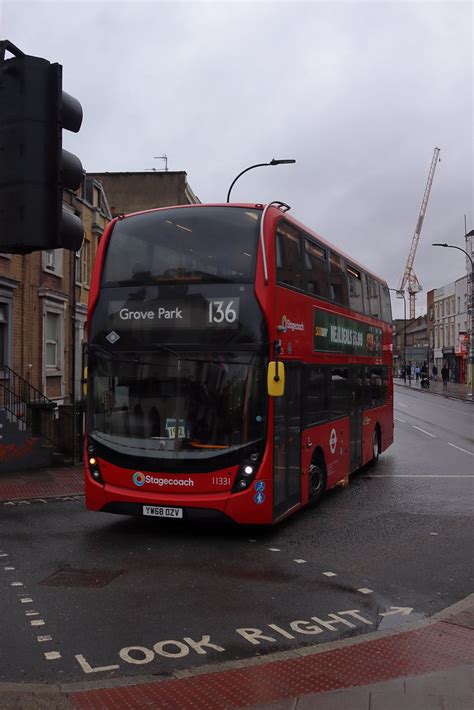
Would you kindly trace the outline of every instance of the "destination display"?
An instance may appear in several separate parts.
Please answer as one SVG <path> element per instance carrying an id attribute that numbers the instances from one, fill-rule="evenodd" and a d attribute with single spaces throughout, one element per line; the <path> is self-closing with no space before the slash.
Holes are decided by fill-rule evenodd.
<path id="1" fill-rule="evenodd" d="M 239 321 L 240 297 L 207 298 L 200 294 L 172 300 L 122 301 L 110 300 L 108 318 L 110 327 L 116 329 L 123 328 L 127 330 L 139 328 L 170 329 L 189 329 L 193 327 L 226 328 L 238 328 Z"/>
<path id="2" fill-rule="evenodd" d="M 381 357 L 382 353 L 382 329 L 362 322 L 323 310 L 314 309 L 314 351 L 331 352 L 368 356 Z"/>

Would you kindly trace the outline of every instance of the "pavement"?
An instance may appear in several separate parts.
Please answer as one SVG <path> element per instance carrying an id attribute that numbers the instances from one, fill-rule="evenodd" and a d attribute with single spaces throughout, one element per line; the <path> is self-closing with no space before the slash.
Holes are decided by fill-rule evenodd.
<path id="1" fill-rule="evenodd" d="M 405 381 L 401 378 L 394 378 L 394 383 L 396 386 L 409 388 L 414 391 L 418 391 L 424 394 L 432 394 L 462 400 L 473 401 L 473 387 L 469 385 L 449 382 L 445 386 L 439 377 L 436 382 L 432 378 L 430 381 L 430 385 L 428 389 L 421 389 L 420 382 L 412 378 L 411 383 L 407 380 Z"/>
<path id="2" fill-rule="evenodd" d="M 474 703 L 474 593 L 464 600 L 426 620 L 407 624 L 397 630 L 378 632 L 336 642 L 222 664 L 174 672 L 172 677 L 121 678 L 83 683 L 51 684 L 0 683 L 0 710 L 125 710 L 147 708 L 170 710 L 380 710 L 472 710 Z M 53 499 L 74 499 L 83 495 L 83 465 L 0 475 L 0 512 L 8 506 L 27 505 Z M 467 385 L 432 383 L 429 393 L 471 400 Z M 411 385 L 396 380 L 397 386 L 410 387 L 426 394 L 413 380 Z"/>

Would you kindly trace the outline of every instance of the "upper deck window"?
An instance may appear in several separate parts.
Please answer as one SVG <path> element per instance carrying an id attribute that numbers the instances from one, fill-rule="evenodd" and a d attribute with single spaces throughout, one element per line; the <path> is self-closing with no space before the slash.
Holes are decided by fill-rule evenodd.
<path id="1" fill-rule="evenodd" d="M 303 264 L 301 254 L 301 235 L 299 231 L 285 222 L 281 222 L 277 227 L 276 236 L 276 261 L 277 281 L 284 283 L 299 289 L 303 289 Z"/>
<path id="2" fill-rule="evenodd" d="M 347 265 L 347 272 L 349 287 L 350 307 L 354 310 L 364 312 L 364 308 L 362 284 L 362 275 L 360 271 L 349 265 Z"/>
<path id="3" fill-rule="evenodd" d="M 168 284 L 184 282 L 252 282 L 254 278 L 261 212 L 257 210 L 232 207 L 174 208 L 132 216 L 116 223 L 108 246 L 103 275 L 103 285 L 120 285 L 126 283 L 159 283 Z"/>
<path id="4" fill-rule="evenodd" d="M 329 298 L 329 290 L 327 264 L 326 251 L 321 247 L 312 241 L 305 239 L 305 259 L 306 277 L 307 291 L 313 295 Z"/>
<path id="5" fill-rule="evenodd" d="M 329 272 L 330 290 L 330 297 L 332 301 L 346 306 L 349 305 L 348 296 L 348 288 L 346 274 L 344 267 L 343 261 L 341 257 L 331 252 L 329 256 L 330 274 Z"/>

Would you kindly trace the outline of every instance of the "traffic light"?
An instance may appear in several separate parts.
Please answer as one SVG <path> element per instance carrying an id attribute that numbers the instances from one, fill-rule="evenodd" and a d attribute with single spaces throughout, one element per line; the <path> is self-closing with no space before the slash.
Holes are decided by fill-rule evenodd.
<path id="1" fill-rule="evenodd" d="M 78 251 L 83 240 L 83 227 L 80 218 L 63 207 L 63 189 L 77 189 L 82 182 L 83 168 L 78 157 L 62 149 L 62 129 L 79 132 L 82 121 L 82 108 L 77 99 L 62 91 L 62 66 L 38 57 L 26 55 L 9 41 L 0 41 L 0 252 L 22 254 L 34 251 L 62 248 Z M 6 50 L 14 56 L 4 59 Z"/>

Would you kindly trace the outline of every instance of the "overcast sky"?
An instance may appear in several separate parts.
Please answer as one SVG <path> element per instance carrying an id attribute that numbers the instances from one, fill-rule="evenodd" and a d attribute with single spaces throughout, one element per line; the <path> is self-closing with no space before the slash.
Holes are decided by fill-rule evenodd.
<path id="1" fill-rule="evenodd" d="M 165 165 L 153 157 L 167 154 L 169 170 L 186 170 L 190 186 L 203 202 L 224 201 L 232 179 L 246 166 L 276 158 L 296 158 L 296 165 L 258 168 L 241 177 L 231 193 L 234 201 L 265 202 L 278 199 L 290 204 L 293 215 L 387 280 L 391 287 L 398 287 L 409 252 L 435 146 L 442 148 L 415 262 L 415 272 L 425 291 L 417 299 L 417 316 L 426 310 L 426 292 L 462 276 L 466 269 L 461 252 L 430 247 L 433 241 L 446 241 L 464 248 L 464 214 L 468 231 L 473 228 L 473 14 L 471 2 L 282 2 L 278 1 L 160 2 L 101 2 L 0 0 L 0 38 L 7 38 L 25 52 L 63 64 L 64 89 L 79 99 L 85 112 L 81 133 L 67 136 L 65 146 L 80 156 L 86 171 L 137 171 Z M 402 302 L 393 299 L 394 315 L 403 316 Z"/>

